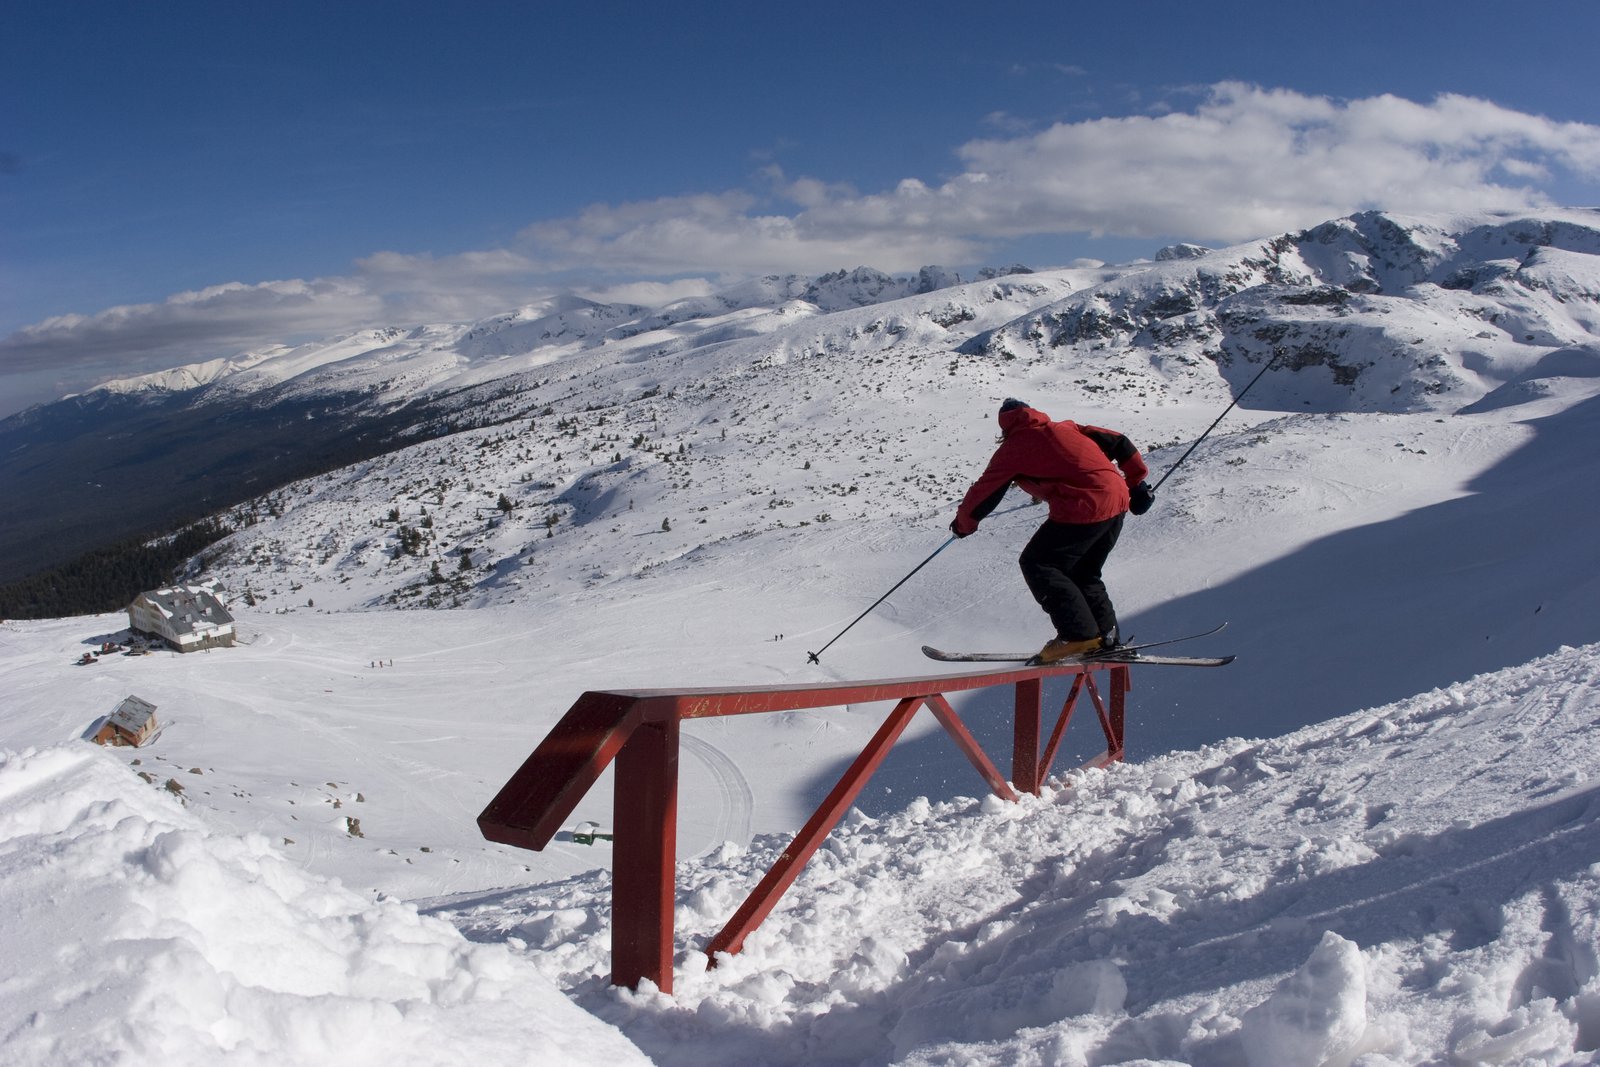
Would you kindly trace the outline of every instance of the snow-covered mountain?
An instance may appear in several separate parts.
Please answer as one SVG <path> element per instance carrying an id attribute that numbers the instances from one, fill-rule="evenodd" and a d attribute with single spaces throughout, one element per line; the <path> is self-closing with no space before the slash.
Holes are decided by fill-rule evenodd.
<path id="1" fill-rule="evenodd" d="M 940 267 L 925 267 L 915 276 L 894 277 L 868 267 L 820 276 L 776 275 L 745 282 L 709 296 L 684 299 L 659 307 L 597 302 L 570 294 L 469 323 L 364 330 L 329 340 L 293 346 L 273 346 L 241 355 L 105 383 L 92 392 L 134 396 L 185 392 L 197 406 L 270 391 L 292 382 L 294 395 L 370 393 L 390 405 L 498 380 L 602 347 L 608 358 L 645 357 L 714 346 L 742 338 L 761 337 L 805 319 L 932 293 L 962 284 L 959 275 Z M 1124 271 L 1067 271 L 1068 288 Z M 980 281 L 1030 273 L 1025 267 L 980 271 Z"/>
<path id="2" fill-rule="evenodd" d="M 103 538 L 214 510 L 291 479 L 384 454 L 411 442 L 532 417 L 540 411 L 623 405 L 629 389 L 696 396 L 695 385 L 798 360 L 857 398 L 856 382 L 903 392 L 925 378 L 918 362 L 946 360 L 951 384 L 978 390 L 995 380 L 995 364 L 1045 370 L 1043 388 L 1072 387 L 1122 405 L 1217 401 L 1274 360 L 1254 402 L 1284 411 L 1452 411 L 1508 383 L 1590 373 L 1596 334 L 1596 212 L 1566 209 L 1532 217 L 1409 218 L 1373 212 L 1221 251 L 1175 245 L 1150 263 L 1096 270 L 988 271 L 969 283 L 938 267 L 897 279 L 865 267 L 816 278 L 777 275 L 657 309 L 560 297 L 474 322 L 366 330 L 320 343 L 274 347 L 119 382 L 0 421 L 0 451 L 19 460 L 0 470 L 0 493 L 45 503 L 25 513 L 0 516 L 0 577 L 15 577 L 91 545 L 86 529 Z M 186 459 L 188 477 L 172 477 L 178 454 Z M 89 522 L 97 512 L 122 528 Z"/>
<path id="3" fill-rule="evenodd" d="M 929 313 L 953 328 L 970 320 L 971 310 L 943 310 L 934 287 L 956 283 L 955 274 L 933 267 L 903 279 L 864 268 L 816 278 L 774 275 L 707 297 L 650 308 L 560 297 L 475 322 L 364 330 L 316 343 L 276 347 L 123 380 L 0 420 L 0 496 L 37 501 L 35 508 L 0 513 L 0 580 L 16 578 L 112 539 L 203 515 L 291 480 L 389 452 L 407 443 L 526 415 L 564 393 L 558 383 L 582 382 L 592 374 L 598 389 L 620 367 L 653 366 L 753 339 L 797 333 L 796 325 L 915 293 L 931 301 Z M 1034 306 L 1118 271 L 1068 271 L 1038 282 L 1005 277 L 1025 268 L 982 272 L 991 283 L 985 325 L 996 325 Z"/>
<path id="4" fill-rule="evenodd" d="M 1373 213 L 1267 241 L 1117 271 L 1021 273 L 825 314 L 806 300 L 713 313 L 697 301 L 694 334 L 675 335 L 672 308 L 619 329 L 590 305 L 475 324 L 450 349 L 457 364 L 520 363 L 479 387 L 452 386 L 449 402 L 487 424 L 287 488 L 241 513 L 254 524 L 208 561 L 227 582 L 266 597 L 295 585 L 340 606 L 493 604 L 651 570 L 730 538 L 879 517 L 924 522 L 946 510 L 972 473 L 995 402 L 1015 392 L 1060 415 L 1100 413 L 1150 447 L 1180 444 L 1265 368 L 1243 407 L 1290 415 L 1248 450 L 1260 462 L 1298 432 L 1315 437 L 1322 416 L 1410 416 L 1432 436 L 1437 416 L 1532 400 L 1563 380 L 1600 375 L 1600 216 L 1575 211 L 1549 219 L 1404 220 Z M 850 292 L 880 294 L 871 277 L 856 271 Z M 797 280 L 770 279 L 762 298 L 797 289 Z"/>
<path id="5" fill-rule="evenodd" d="M 838 340 L 824 320 L 839 312 L 889 304 L 906 319 L 927 318 L 947 333 L 933 339 L 1004 358 L 1053 356 L 1060 363 L 1135 351 L 1161 368 L 1202 356 L 1225 367 L 1277 355 L 1286 369 L 1324 368 L 1336 386 L 1362 385 L 1341 402 L 1361 409 L 1410 410 L 1434 397 L 1441 407 L 1489 381 L 1546 350 L 1592 345 L 1597 324 L 1594 258 L 1600 251 L 1595 211 L 1554 209 L 1540 216 L 1406 217 L 1375 211 L 1220 251 L 1185 244 L 1162 250 L 1153 263 L 1097 270 L 984 270 L 973 283 L 937 266 L 899 279 L 866 267 L 813 278 L 771 275 L 715 294 L 651 308 L 564 296 L 471 323 L 367 330 L 324 342 L 266 349 L 105 384 L 95 391 L 122 395 L 185 392 L 196 405 L 294 383 L 298 395 L 373 393 L 391 404 L 459 389 L 500 380 L 598 348 L 609 359 L 648 359 L 753 339 L 757 348 L 774 333 Z M 892 337 L 907 349 L 928 335 L 903 337 L 904 322 Z"/>
<path id="6" fill-rule="evenodd" d="M 1266 362 L 1296 373 L 1265 382 L 1259 404 L 1332 410 L 1384 411 L 1453 410 L 1526 373 L 1553 355 L 1575 368 L 1593 363 L 1600 329 L 1600 301 L 1594 270 L 1600 251 L 1595 212 L 1567 212 L 1541 218 L 1409 218 L 1371 212 L 1249 245 L 1159 262 L 1147 271 L 1074 294 L 978 339 L 974 349 L 990 354 L 1040 358 L 1060 349 L 1077 361 L 1121 362 L 1124 390 L 1136 390 L 1152 375 L 1170 375 L 1209 360 L 1239 388 Z"/>
<path id="7" fill-rule="evenodd" d="M 1600 374 L 1600 212 L 1568 210 L 1527 218 L 1366 215 L 1227 250 L 1178 249 L 1150 263 L 1101 271 L 1016 273 L 868 302 L 816 304 L 799 281 L 776 279 L 673 311 L 560 302 L 417 338 L 369 336 L 337 359 L 277 350 L 185 397 L 294 395 L 316 413 L 341 377 L 393 402 L 397 440 L 426 413 L 437 433 L 267 493 L 230 512 L 245 525 L 195 564 L 232 590 L 244 644 L 228 651 L 70 663 L 125 625 L 116 615 L 0 626 L 0 750 L 40 750 L 0 766 L 0 888 L 33 918 L 0 931 L 39 965 L 0 992 L 0 1046 L 25 1063 L 146 1052 L 134 1028 L 78 1029 L 40 1004 L 84 1003 L 60 948 L 88 928 L 125 1002 L 182 1002 L 175 1041 L 192 1058 L 315 1062 L 402 1017 L 432 1020 L 479 1064 L 526 1054 L 502 1033 L 578 1025 L 505 984 L 546 980 L 660 1062 L 985 1064 L 1600 1063 L 1595 870 L 1600 572 Z M 583 690 L 857 679 L 930 673 L 918 646 L 1033 648 L 1048 635 L 1014 564 L 1040 513 L 1012 500 L 809 664 L 817 650 L 944 541 L 954 502 L 991 452 L 1001 397 L 1129 432 L 1160 475 L 1269 362 L 1258 384 L 1127 528 L 1107 575 L 1126 630 L 1150 638 L 1231 623 L 1197 650 L 1239 654 L 1224 671 L 1138 670 L 1129 707 L 1130 765 L 1057 779 L 1050 796 L 1013 806 L 986 799 L 962 755 L 928 721 L 907 732 L 841 829 L 742 955 L 707 973 L 700 950 L 880 723 L 879 705 L 691 723 L 684 728 L 676 994 L 608 989 L 605 851 L 564 838 L 538 854 L 487 844 L 472 818 Z M 211 901 L 236 890 L 322 955 L 309 983 L 260 946 L 239 946 Z M 76 757 L 81 733 L 130 691 L 158 705 L 166 730 L 149 750 Z M 1009 692 L 957 700 L 957 709 L 993 752 L 1009 744 Z M 1097 750 L 1093 718 L 1068 731 L 1063 767 Z M 608 780 L 574 814 L 609 824 Z M 193 906 L 194 922 L 149 925 Z"/>

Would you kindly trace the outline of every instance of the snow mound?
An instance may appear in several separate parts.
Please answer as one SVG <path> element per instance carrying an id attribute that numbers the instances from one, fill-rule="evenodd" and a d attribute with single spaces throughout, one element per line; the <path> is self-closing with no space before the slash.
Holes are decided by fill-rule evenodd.
<path id="1" fill-rule="evenodd" d="M 1365 965 L 1358 945 L 1328 930 L 1304 966 L 1282 983 L 1269 999 L 1246 1012 L 1242 1020 L 1242 1044 L 1251 1067 L 1278 1067 L 1285 1064 L 1325 1064 L 1342 1055 L 1342 1062 L 1349 1063 L 1348 1053 L 1367 1030 Z"/>
<path id="2" fill-rule="evenodd" d="M 240 838 L 213 833 L 175 799 L 136 779 L 109 754 L 75 743 L 0 757 L 0 947 L 8 976 L 0 980 L 0 1059 L 12 1065 L 131 1062 L 181 1064 L 481 1064 L 505 1062 L 620 1065 L 649 1062 L 618 1032 L 579 1010 L 508 947 L 469 944 L 455 929 L 395 899 L 368 900 L 332 881 L 305 875 L 258 834 Z"/>

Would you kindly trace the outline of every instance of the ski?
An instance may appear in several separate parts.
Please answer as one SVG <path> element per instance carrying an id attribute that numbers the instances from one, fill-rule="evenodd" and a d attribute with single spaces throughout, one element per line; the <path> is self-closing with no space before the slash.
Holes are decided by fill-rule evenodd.
<path id="1" fill-rule="evenodd" d="M 1235 661 L 1236 656 L 1202 657 L 1155 655 L 1143 655 L 1135 652 L 1127 654 L 1107 653 L 1067 658 L 1048 666 L 1073 666 L 1098 663 L 1129 665 L 1139 664 L 1199 667 L 1220 667 Z M 950 653 L 935 649 L 924 649 L 932 658 L 947 662 L 1004 662 L 1031 665 L 1032 656 L 1023 657 L 1017 654 L 985 653 Z"/>
<path id="2" fill-rule="evenodd" d="M 1218 667 L 1228 665 L 1237 658 L 1233 655 L 1211 657 L 1199 657 L 1155 655 L 1151 656 L 1133 655 L 1121 657 L 1111 653 L 1066 661 L 1072 665 L 1083 663 L 1110 663 L 1132 665 L 1140 664 L 1197 667 Z"/>
<path id="3" fill-rule="evenodd" d="M 1108 651 L 1070 658 L 1061 662 L 1069 663 L 1115 661 L 1120 660 L 1154 662 L 1150 657 L 1139 657 L 1134 654 L 1143 650 L 1171 645 L 1213 635 L 1227 626 L 1225 622 L 1205 631 L 1175 638 L 1123 646 Z M 1015 662 L 1030 663 L 1038 653 L 1033 652 L 952 652 L 938 649 L 931 646 L 922 646 L 923 653 L 931 659 L 947 662 Z M 1224 664 L 1199 663 L 1189 665 L 1220 665 Z M 1231 655 L 1223 662 L 1231 662 Z"/>

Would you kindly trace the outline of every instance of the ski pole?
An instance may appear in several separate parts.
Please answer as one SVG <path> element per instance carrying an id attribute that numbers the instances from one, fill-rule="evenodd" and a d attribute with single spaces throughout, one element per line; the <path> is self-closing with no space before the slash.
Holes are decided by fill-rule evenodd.
<path id="1" fill-rule="evenodd" d="M 817 651 L 807 653 L 809 662 L 820 664 L 820 655 L 830 646 L 867 615 L 941 552 L 957 539 L 953 534 L 931 554 L 864 611 L 838 634 Z"/>
<path id="2" fill-rule="evenodd" d="M 1153 494 L 1167 480 L 1244 396 L 1277 360 L 1279 353 L 1275 353 L 1250 381 L 1231 401 L 1224 410 L 1202 434 L 1189 447 L 1185 452 L 1165 473 L 1152 489 Z"/>

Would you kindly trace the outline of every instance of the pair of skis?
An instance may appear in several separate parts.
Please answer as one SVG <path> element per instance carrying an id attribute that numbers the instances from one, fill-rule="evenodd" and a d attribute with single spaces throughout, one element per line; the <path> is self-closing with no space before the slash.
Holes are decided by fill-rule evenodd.
<path id="1" fill-rule="evenodd" d="M 1217 657 L 1193 657 L 1144 654 L 1144 650 L 1171 645 L 1212 635 L 1224 628 L 1224 623 L 1206 631 L 1182 637 L 1117 647 L 1109 650 L 1070 657 L 1050 664 L 1056 666 L 1092 663 L 1111 663 L 1206 667 L 1226 666 L 1236 658 L 1232 655 Z M 941 650 L 927 645 L 921 649 L 929 658 L 944 662 L 1013 662 L 1039 666 L 1036 652 L 956 652 Z"/>

